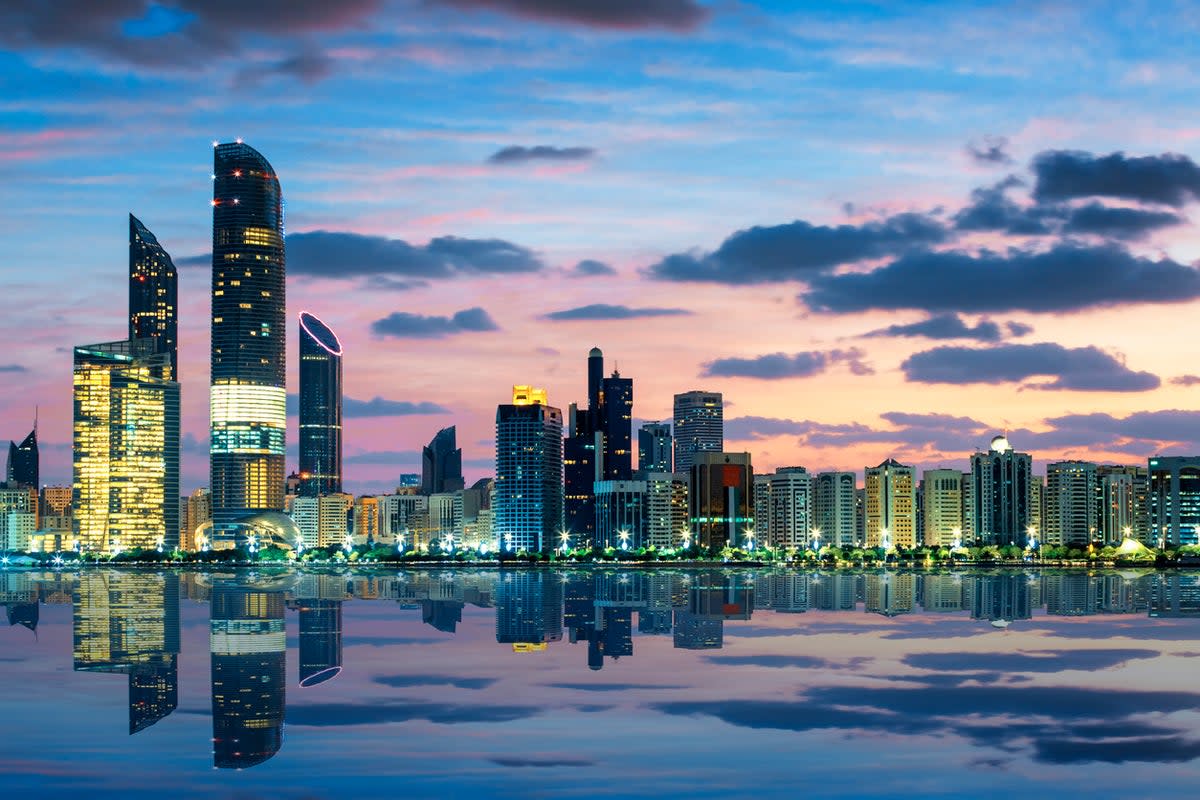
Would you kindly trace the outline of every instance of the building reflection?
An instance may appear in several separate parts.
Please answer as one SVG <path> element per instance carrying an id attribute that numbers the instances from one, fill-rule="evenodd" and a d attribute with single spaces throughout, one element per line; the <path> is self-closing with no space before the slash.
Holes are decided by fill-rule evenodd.
<path id="1" fill-rule="evenodd" d="M 180 651 L 179 582 L 177 575 L 106 570 L 84 572 L 79 576 L 73 596 L 74 671 L 128 674 L 128 715 L 130 735 L 152 726 L 173 712 L 178 704 L 178 655 Z"/>
<path id="2" fill-rule="evenodd" d="M 213 585 L 210 603 L 211 682 L 214 767 L 240 769 L 257 765 L 273 757 L 282 745 L 286 690 L 285 679 L 286 667 L 285 596 L 283 591 L 229 583 L 218 583 Z"/>
<path id="3" fill-rule="evenodd" d="M 299 687 L 306 688 L 324 683 L 338 676 L 342 669 L 342 604 L 347 595 L 345 578 L 337 575 L 302 575 L 295 590 L 298 597 L 294 604 L 298 614 L 299 635 L 298 640 Z"/>

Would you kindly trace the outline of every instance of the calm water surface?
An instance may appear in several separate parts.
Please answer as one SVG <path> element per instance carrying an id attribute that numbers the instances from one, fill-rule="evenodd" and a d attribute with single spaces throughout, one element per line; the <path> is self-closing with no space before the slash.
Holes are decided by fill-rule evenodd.
<path id="1" fill-rule="evenodd" d="M 95 569 L 80 573 L 0 572 L 0 596 L 10 625 L 0 631 L 0 770 L 7 797 L 445 797 L 1008 796 L 1070 792 L 1091 797 L 1195 796 L 1200 770 L 1200 576 L 1165 573 L 825 573 L 790 571 L 461 571 L 388 573 L 182 572 Z"/>

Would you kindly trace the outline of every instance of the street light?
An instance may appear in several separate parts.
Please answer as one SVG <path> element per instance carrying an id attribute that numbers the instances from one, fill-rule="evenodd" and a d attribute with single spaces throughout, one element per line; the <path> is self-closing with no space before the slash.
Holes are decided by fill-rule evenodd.
<path id="1" fill-rule="evenodd" d="M 343 540 L 343 548 L 344 552 L 348 554 L 352 551 L 354 544 L 353 536 L 349 533 L 346 533 Z"/>
<path id="2" fill-rule="evenodd" d="M 1039 544 L 1038 537 L 1038 530 L 1036 525 L 1030 525 L 1027 529 L 1028 545 L 1029 549 L 1033 550 L 1038 548 Z"/>
<path id="3" fill-rule="evenodd" d="M 951 551 L 962 549 L 962 531 L 960 527 L 955 527 L 952 531 L 953 538 Z"/>
<path id="4" fill-rule="evenodd" d="M 821 532 L 820 528 L 814 528 L 811 532 L 811 536 L 813 544 L 813 549 L 819 552 L 820 548 Z"/>
<path id="5" fill-rule="evenodd" d="M 621 542 L 621 550 L 628 550 L 630 535 L 630 531 L 623 529 L 618 531 L 618 536 Z"/>
<path id="6" fill-rule="evenodd" d="M 561 549 L 564 554 L 568 552 L 570 534 L 566 529 L 560 531 L 559 535 L 561 542 Z"/>
<path id="7" fill-rule="evenodd" d="M 513 553 L 513 543 L 514 535 L 510 532 L 506 532 L 504 536 L 506 543 L 506 550 Z"/>
<path id="8" fill-rule="evenodd" d="M 165 536 L 160 535 L 156 538 L 157 552 L 162 553 L 164 549 L 165 540 Z"/>
<path id="9" fill-rule="evenodd" d="M 885 552 L 891 549 L 891 535 L 889 529 L 886 527 L 881 527 L 880 532 L 880 545 L 885 551 Z"/>
<path id="10" fill-rule="evenodd" d="M 746 549 L 749 551 L 753 551 L 755 534 L 754 529 L 750 528 L 745 528 L 744 533 L 746 545 Z"/>

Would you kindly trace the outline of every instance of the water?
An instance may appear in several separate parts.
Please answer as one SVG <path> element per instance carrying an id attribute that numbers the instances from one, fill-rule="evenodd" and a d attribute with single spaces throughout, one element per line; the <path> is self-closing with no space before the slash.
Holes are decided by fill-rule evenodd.
<path id="1" fill-rule="evenodd" d="M 92 569 L 81 573 L 1 572 L 0 593 L 11 626 L 0 631 L 0 773 L 8 797 L 454 797 L 1005 796 L 1058 792 L 1103 797 L 1194 795 L 1200 759 L 1200 575 L 1149 572 L 827 573 L 775 570 L 622 571 L 202 572 Z"/>

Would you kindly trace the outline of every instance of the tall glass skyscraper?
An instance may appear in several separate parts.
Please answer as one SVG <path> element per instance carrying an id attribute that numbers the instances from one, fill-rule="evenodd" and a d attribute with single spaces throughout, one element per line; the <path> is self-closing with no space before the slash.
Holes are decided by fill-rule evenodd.
<path id="1" fill-rule="evenodd" d="M 285 487 L 286 387 L 285 277 L 283 201 L 279 181 L 269 162 L 253 148 L 240 142 L 217 144 L 214 150 L 213 241 L 210 415 L 211 425 L 210 459 L 214 544 L 239 543 L 235 522 L 260 511 L 283 511 Z"/>
<path id="2" fill-rule="evenodd" d="M 179 542 L 180 386 L 174 379 L 169 353 L 160 352 L 154 339 L 137 339 L 76 347 L 74 351 L 73 503 L 74 534 L 84 548 L 96 551 L 115 551 L 133 547 L 173 549 Z"/>
<path id="3" fill-rule="evenodd" d="M 462 473 L 462 450 L 456 445 L 456 426 L 450 426 L 439 431 L 428 446 L 424 448 L 422 458 L 422 492 L 429 495 L 457 491 L 465 488 L 465 480 Z"/>
<path id="4" fill-rule="evenodd" d="M 303 496 L 315 497 L 341 492 L 342 478 L 342 347 L 334 332 L 316 316 L 308 312 L 302 312 L 299 317 L 300 342 L 299 397 L 299 453 L 301 481 L 298 492 Z"/>
<path id="5" fill-rule="evenodd" d="M 499 547 L 508 552 L 548 550 L 558 546 L 558 533 L 563 521 L 563 462 L 562 415 L 559 409 L 548 406 L 545 391 L 519 386 L 514 388 L 513 403 L 498 405 L 496 419 L 496 475 L 493 508 L 493 528 Z"/>
<path id="6" fill-rule="evenodd" d="M 690 391 L 674 395 L 674 422 L 675 470 L 683 472 L 692 468 L 694 454 L 704 452 L 721 452 L 724 446 L 723 437 L 723 398 L 721 393 L 698 391 Z"/>
<path id="7" fill-rule="evenodd" d="M 39 488 L 39 453 L 37 437 L 37 428 L 35 422 L 35 427 L 22 441 L 19 445 L 11 440 L 6 468 L 6 479 L 8 483 L 26 487 Z"/>
<path id="8" fill-rule="evenodd" d="M 169 354 L 172 367 L 172 378 L 178 381 L 177 280 L 176 269 L 169 255 L 154 236 L 134 215 L 129 214 L 129 339 L 148 338 L 155 341 L 158 351 Z"/>

